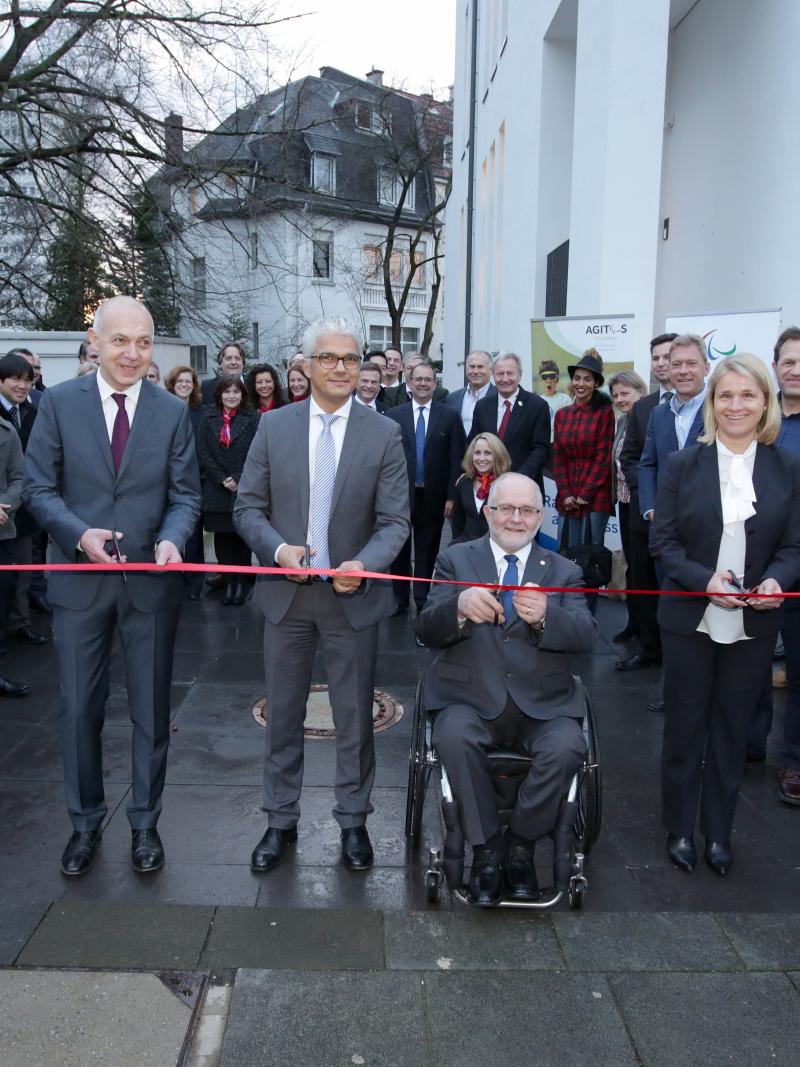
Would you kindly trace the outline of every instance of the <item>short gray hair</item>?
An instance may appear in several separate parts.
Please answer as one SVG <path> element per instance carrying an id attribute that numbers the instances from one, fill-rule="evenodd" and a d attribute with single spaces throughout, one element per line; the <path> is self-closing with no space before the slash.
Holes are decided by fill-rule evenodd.
<path id="1" fill-rule="evenodd" d="M 675 349 L 686 347 L 695 347 L 703 358 L 704 362 L 709 363 L 706 343 L 702 337 L 696 334 L 687 333 L 676 336 L 671 343 L 669 351 L 670 358 Z"/>
<path id="2" fill-rule="evenodd" d="M 424 358 L 420 352 L 416 351 L 410 351 L 402 355 L 402 366 L 405 368 L 411 359 L 422 359 Z"/>
<path id="3" fill-rule="evenodd" d="M 506 352 L 498 355 L 492 363 L 492 368 L 496 367 L 497 363 L 501 361 L 510 359 L 515 362 L 521 375 L 523 374 L 523 367 L 521 359 L 516 353 L 510 352 Z"/>
<path id="4" fill-rule="evenodd" d="M 537 483 L 526 475 L 516 472 L 509 471 L 496 478 L 490 488 L 487 500 L 487 505 L 492 505 L 495 498 L 498 487 L 512 479 L 523 479 L 535 492 L 537 500 L 537 506 L 541 508 L 543 505 L 543 500 L 541 491 Z"/>
<path id="5" fill-rule="evenodd" d="M 308 360 L 314 351 L 320 337 L 327 334 L 339 334 L 352 337 L 356 342 L 359 351 L 363 350 L 363 341 L 359 330 L 342 317 L 332 317 L 332 318 L 316 320 L 308 325 L 302 336 L 301 346 L 304 357 Z"/>

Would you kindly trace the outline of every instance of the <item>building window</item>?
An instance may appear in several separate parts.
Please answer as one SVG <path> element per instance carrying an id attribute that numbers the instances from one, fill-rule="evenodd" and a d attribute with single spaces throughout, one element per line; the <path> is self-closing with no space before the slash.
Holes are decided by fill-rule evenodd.
<path id="1" fill-rule="evenodd" d="M 260 353 L 259 348 L 259 323 L 257 322 L 252 322 L 251 337 L 251 348 L 252 356 L 255 361 L 258 361 Z"/>
<path id="2" fill-rule="evenodd" d="M 199 374 L 203 374 L 207 372 L 207 346 L 203 345 L 192 345 L 190 348 L 190 365 Z"/>
<path id="3" fill-rule="evenodd" d="M 369 330 L 369 351 L 385 350 L 386 347 L 392 346 L 392 332 L 391 327 L 370 325 Z M 419 338 L 419 329 L 415 327 L 401 327 L 401 350 L 403 354 L 418 350 Z"/>
<path id="4" fill-rule="evenodd" d="M 336 195 L 336 161 L 335 156 L 314 152 L 312 156 L 312 187 L 315 191 L 330 195 Z"/>
<path id="5" fill-rule="evenodd" d="M 367 130 L 371 130 L 373 123 L 373 110 L 370 104 L 362 102 L 357 102 L 355 108 L 355 124 L 358 129 Z"/>
<path id="6" fill-rule="evenodd" d="M 453 150 L 452 142 L 450 139 L 446 139 L 443 143 L 442 148 L 442 160 L 443 166 L 450 168 L 452 166 Z"/>
<path id="7" fill-rule="evenodd" d="M 403 190 L 403 179 L 392 166 L 383 165 L 378 168 L 378 183 L 377 194 L 378 202 L 382 204 L 395 207 L 399 204 Z M 413 177 L 407 190 L 403 209 L 413 211 L 415 208 L 415 182 Z"/>
<path id="8" fill-rule="evenodd" d="M 381 247 L 375 244 L 366 244 L 363 249 L 364 271 L 365 280 L 368 282 L 379 282 L 382 278 L 382 271 L 383 255 Z"/>
<path id="9" fill-rule="evenodd" d="M 315 279 L 330 279 L 332 275 L 332 242 L 329 240 L 314 240 L 312 243 L 312 274 Z"/>
<path id="10" fill-rule="evenodd" d="M 249 261 L 249 269 L 252 271 L 256 270 L 259 264 L 259 249 L 258 234 L 250 234 Z"/>
<path id="11" fill-rule="evenodd" d="M 194 257 L 192 267 L 192 279 L 193 303 L 195 307 L 201 308 L 206 306 L 207 283 L 206 278 L 206 262 L 205 257 Z"/>

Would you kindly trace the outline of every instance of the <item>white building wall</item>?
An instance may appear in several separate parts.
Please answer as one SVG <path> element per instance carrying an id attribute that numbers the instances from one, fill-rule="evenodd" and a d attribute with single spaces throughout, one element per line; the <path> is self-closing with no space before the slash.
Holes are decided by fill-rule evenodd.
<path id="1" fill-rule="evenodd" d="M 660 218 L 670 217 L 669 240 L 659 242 L 656 322 L 673 313 L 781 307 L 783 325 L 800 323 L 800 217 L 797 175 L 800 171 L 800 141 L 798 130 L 800 7 L 794 0 L 701 0 L 671 34 Z"/>

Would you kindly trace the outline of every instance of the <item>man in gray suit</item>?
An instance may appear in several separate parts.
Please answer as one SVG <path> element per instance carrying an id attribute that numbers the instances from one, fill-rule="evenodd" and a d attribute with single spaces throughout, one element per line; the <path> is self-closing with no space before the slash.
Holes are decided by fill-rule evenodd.
<path id="1" fill-rule="evenodd" d="M 488 353 L 482 350 L 474 350 L 468 354 L 465 365 L 465 371 L 468 385 L 451 393 L 445 398 L 444 403 L 457 409 L 460 415 L 466 436 L 470 436 L 475 406 L 484 396 L 496 396 L 496 388 L 491 384 L 492 362 Z"/>
<path id="2" fill-rule="evenodd" d="M 264 640 L 267 695 L 267 719 L 263 806 L 269 817 L 269 827 L 252 854 L 251 868 L 261 873 L 279 864 L 286 846 L 296 840 L 303 771 L 303 727 L 315 649 L 322 644 L 336 732 L 337 758 L 334 816 L 342 831 L 342 862 L 351 870 L 365 870 L 374 859 L 365 821 L 372 809 L 369 800 L 374 774 L 372 711 L 378 621 L 393 614 L 392 584 L 344 575 L 357 570 L 387 571 L 409 534 L 407 470 L 398 425 L 351 400 L 361 362 L 361 341 L 344 319 L 332 319 L 311 324 L 304 335 L 303 350 L 311 383 L 310 399 L 272 412 L 262 419 L 241 476 L 234 513 L 234 525 L 264 566 L 301 567 L 306 546 L 310 546 L 313 566 L 338 570 L 331 579 L 307 582 L 301 574 L 260 578 L 254 596 L 266 617 Z"/>
<path id="3" fill-rule="evenodd" d="M 128 702 L 132 725 L 132 786 L 126 812 L 132 829 L 132 867 L 141 874 L 161 868 L 165 855 L 156 827 L 160 812 L 169 734 L 171 663 L 183 585 L 181 574 L 111 573 L 118 561 L 149 562 L 155 567 L 181 561 L 181 552 L 200 515 L 199 477 L 188 407 L 166 391 L 142 380 L 152 359 L 153 320 L 143 304 L 129 297 L 115 297 L 100 305 L 88 337 L 99 350 L 99 373 L 62 383 L 44 392 L 26 456 L 25 502 L 39 524 L 51 534 L 53 563 L 98 563 L 98 572 L 53 572 L 49 584 L 58 654 L 67 807 L 74 830 L 62 857 L 61 872 L 73 876 L 87 872 L 94 860 L 107 810 L 103 792 L 101 735 L 108 692 L 113 629 L 119 630 L 125 662 Z"/>
<path id="4" fill-rule="evenodd" d="M 523 900 L 535 892 L 534 842 L 554 829 L 561 799 L 586 750 L 581 724 L 584 703 L 572 676 L 568 654 L 590 650 L 596 627 L 582 593 L 541 593 L 536 586 L 582 587 L 582 574 L 574 564 L 536 544 L 534 539 L 542 520 L 542 499 L 537 484 L 524 475 L 507 473 L 494 482 L 486 506 L 489 534 L 478 540 L 454 545 L 439 554 L 434 578 L 525 586 L 524 590 L 499 594 L 474 586 L 461 589 L 435 584 L 416 627 L 427 647 L 443 649 L 428 669 L 425 680 L 425 709 L 436 712 L 432 738 L 450 778 L 466 838 L 475 851 L 469 887 L 475 903 L 492 906 L 500 899 L 504 872 L 509 895 Z M 532 769 L 520 789 L 507 836 L 502 833 L 486 756 L 488 748 L 507 745 L 518 747 L 533 756 Z"/>

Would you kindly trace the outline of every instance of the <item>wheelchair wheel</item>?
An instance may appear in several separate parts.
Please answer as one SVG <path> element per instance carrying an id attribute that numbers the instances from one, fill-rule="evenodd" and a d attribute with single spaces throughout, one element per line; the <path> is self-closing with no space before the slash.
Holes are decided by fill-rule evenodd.
<path id="1" fill-rule="evenodd" d="M 568 889 L 568 902 L 570 910 L 578 910 L 582 909 L 586 888 L 586 880 L 582 878 L 573 878 L 570 881 Z"/>
<path id="2" fill-rule="evenodd" d="M 584 733 L 587 745 L 586 764 L 580 773 L 580 781 L 578 793 L 578 808 L 574 826 L 577 850 L 587 855 L 599 837 L 602 817 L 602 774 L 600 763 L 599 741 L 595 714 L 588 692 L 584 689 L 584 698 L 586 711 L 584 721 Z M 570 891 L 570 907 L 580 907 L 580 903 L 573 904 Z"/>
<path id="3" fill-rule="evenodd" d="M 425 795 L 432 767 L 427 762 L 426 718 L 423 706 L 423 689 L 421 680 L 417 685 L 409 760 L 406 807 L 405 836 L 411 848 L 418 848 Z"/>

